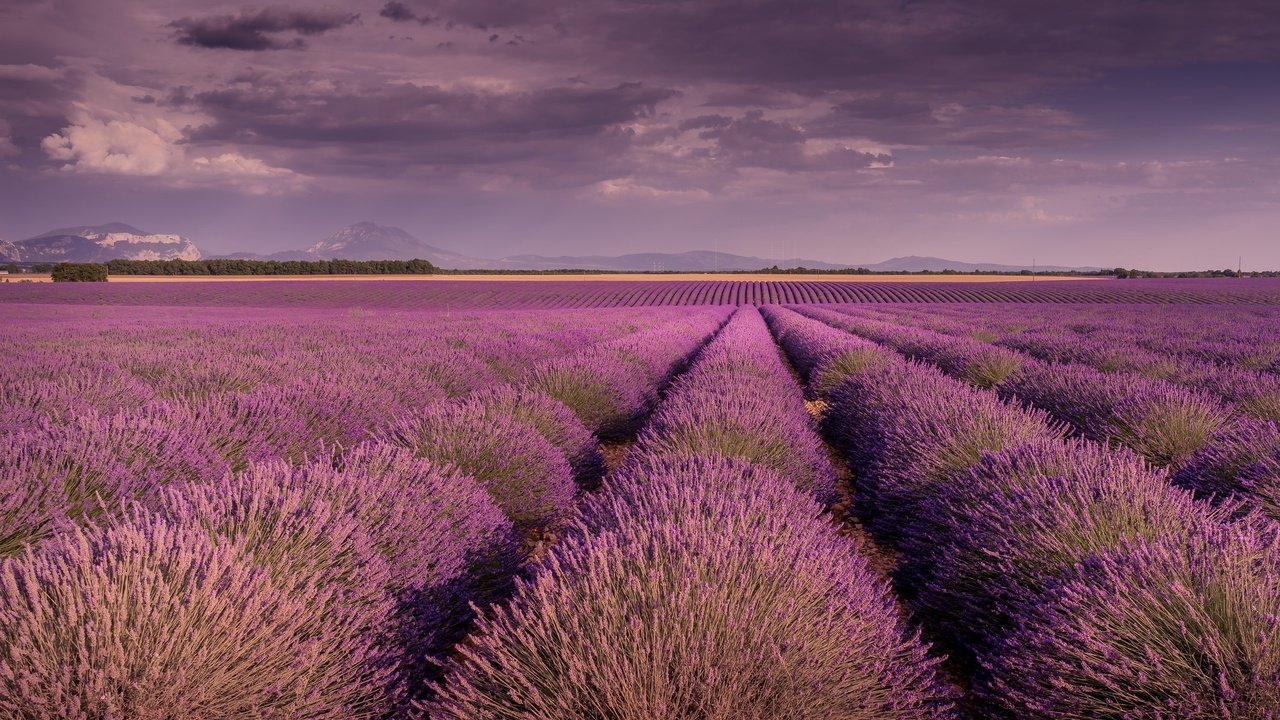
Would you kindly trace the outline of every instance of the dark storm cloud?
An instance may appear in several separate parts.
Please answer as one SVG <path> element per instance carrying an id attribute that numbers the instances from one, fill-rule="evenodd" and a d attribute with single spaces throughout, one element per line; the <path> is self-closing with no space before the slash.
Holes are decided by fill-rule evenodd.
<path id="1" fill-rule="evenodd" d="M 907 4 L 877 0 L 733 0 L 679 0 L 647 2 L 617 1 L 586 3 L 539 3 L 539 19 L 578 37 L 597 39 L 601 57 L 648 71 L 705 80 L 716 79 L 760 85 L 785 85 L 797 90 L 857 90 L 901 86 L 955 94 L 1026 89 L 1040 83 L 1079 78 L 1110 68 L 1173 63 L 1275 59 L 1280 53 L 1280 5 L 1265 0 L 1207 3 L 1196 0 L 1173 0 L 1157 3 L 1134 0 L 1085 0 L 1069 3 L 1028 3 L 1023 0 L 945 0 Z M 508 3 L 467 0 L 468 17 L 508 17 Z M 460 11 L 450 3 L 439 5 L 442 17 L 453 18 Z"/>
<path id="2" fill-rule="evenodd" d="M 0 65 L 0 116 L 9 126 L 9 142 L 18 147 L 36 147 L 45 136 L 63 126 L 68 115 L 73 112 L 76 101 L 82 97 L 85 85 L 85 74 L 81 69 L 28 64 L 24 65 Z M 39 156 L 31 155 L 26 161 L 39 162 Z"/>
<path id="3" fill-rule="evenodd" d="M 303 39 L 277 37 L 284 32 L 310 36 L 317 35 L 354 23 L 360 15 L 334 10 L 292 10 L 281 8 L 267 8 L 256 12 L 246 11 L 236 15 L 184 17 L 169 24 L 177 31 L 177 40 L 181 44 L 205 48 L 256 51 L 279 49 L 298 49 L 306 46 Z"/>
<path id="4" fill-rule="evenodd" d="M 397 2 L 393 1 L 386 3 L 380 10 L 379 15 L 395 22 L 416 22 L 423 25 L 430 24 L 434 20 L 429 16 L 419 15 L 407 5 L 403 2 Z"/>
<path id="5" fill-rule="evenodd" d="M 816 137 L 864 137 L 885 144 L 1019 150 L 1034 148 L 1066 149 L 1079 146 L 1096 137 L 1099 130 L 1089 128 L 1081 117 L 1066 110 L 1039 104 L 965 104 L 941 100 L 931 101 L 922 98 L 908 99 L 889 94 L 880 94 L 839 103 L 828 113 L 810 123 L 809 130 Z"/>
<path id="6" fill-rule="evenodd" d="M 686 121 L 681 127 L 686 130 L 697 129 L 700 139 L 715 141 L 707 158 L 730 168 L 746 168 L 755 167 L 794 172 L 843 170 L 868 167 L 878 163 L 887 163 L 892 159 L 886 155 L 862 152 L 839 146 L 820 146 L 815 149 L 808 149 L 806 144 L 811 138 L 803 129 L 790 123 L 765 119 L 761 111 L 749 111 L 740 118 L 734 119 L 719 115 L 703 116 Z"/>
<path id="7" fill-rule="evenodd" d="M 318 151 L 297 157 L 298 166 L 322 174 L 332 171 L 330 163 L 349 173 L 379 177 L 414 171 L 424 166 L 523 163 L 547 171 L 589 162 L 607 163 L 608 158 L 624 152 L 633 138 L 621 125 L 652 115 L 657 104 L 675 96 L 675 91 L 632 82 L 601 88 L 574 86 L 547 87 L 529 91 L 488 91 L 397 83 L 348 83 L 335 86 L 304 74 L 278 76 L 248 75 L 225 89 L 191 93 L 180 91 L 166 100 L 168 104 L 197 109 L 211 116 L 214 121 L 189 131 L 188 140 L 195 143 L 232 143 Z"/>

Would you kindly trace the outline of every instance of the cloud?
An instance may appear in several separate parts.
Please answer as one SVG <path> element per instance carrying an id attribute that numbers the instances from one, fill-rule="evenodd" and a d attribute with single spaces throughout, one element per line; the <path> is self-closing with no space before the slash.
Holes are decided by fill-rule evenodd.
<path id="1" fill-rule="evenodd" d="M 623 201 L 637 199 L 675 202 L 679 203 L 694 202 L 710 199 L 712 194 L 703 188 L 675 189 L 659 188 L 643 184 L 630 177 L 603 180 L 586 187 L 580 196 L 585 198 L 609 201 Z"/>
<path id="2" fill-rule="evenodd" d="M 737 117 L 722 115 L 704 115 L 688 119 L 679 125 L 679 132 L 694 132 L 698 140 L 711 143 L 702 154 L 709 162 L 728 168 L 756 167 L 792 172 L 829 171 L 889 166 L 893 159 L 886 148 L 878 147 L 871 152 L 864 151 L 854 139 L 813 137 L 805 127 L 785 119 L 769 119 L 762 110 L 750 110 Z"/>
<path id="3" fill-rule="evenodd" d="M 182 150 L 176 144 L 181 138 L 181 132 L 165 120 L 159 120 L 149 127 L 131 121 L 99 119 L 82 110 L 62 132 L 48 136 L 40 144 L 50 158 L 64 162 L 63 170 L 78 172 L 149 176 L 165 175 L 178 161 Z"/>
<path id="4" fill-rule="evenodd" d="M 423 25 L 431 24 L 434 20 L 430 16 L 418 14 L 403 2 L 392 1 L 386 3 L 380 10 L 379 15 L 395 22 L 416 22 Z"/>
<path id="5" fill-rule="evenodd" d="M 210 157 L 189 153 L 182 143 L 183 133 L 165 118 L 105 118 L 96 116 L 86 108 L 81 108 L 64 129 L 43 139 L 41 147 L 49 158 L 63 163 L 60 169 L 69 173 L 160 178 L 177 185 L 219 185 L 237 188 L 253 194 L 284 191 L 304 179 L 290 170 L 268 166 L 263 160 L 228 151 Z M 263 185 L 268 180 L 279 184 Z"/>
<path id="6" fill-rule="evenodd" d="M 283 49 L 300 49 L 306 46 L 302 37 L 288 39 L 276 37 L 284 32 L 307 36 L 314 36 L 352 24 L 359 18 L 359 14 L 332 10 L 291 10 L 280 8 L 268 8 L 254 12 L 243 12 L 238 15 L 209 16 L 201 18 L 185 17 L 168 24 L 177 31 L 177 39 L 180 44 L 204 48 L 255 51 Z"/>
<path id="7" fill-rule="evenodd" d="M 0 117 L 0 157 L 13 156 L 20 154 L 20 151 L 11 139 L 11 128 L 8 122 Z"/>
<path id="8" fill-rule="evenodd" d="M 204 115 L 209 120 L 190 129 L 188 142 L 266 147 L 290 158 L 288 165 L 311 174 L 384 179 L 415 177 L 426 179 L 481 168 L 543 179 L 545 183 L 568 186 L 587 184 L 619 174 L 618 163 L 636 140 L 630 124 L 653 115 L 658 104 L 676 96 L 675 90 L 630 82 L 607 87 L 555 86 L 527 90 L 465 85 L 451 87 L 356 80 L 332 81 L 303 74 L 266 74 L 257 74 L 218 90 L 171 95 L 164 104 Z"/>

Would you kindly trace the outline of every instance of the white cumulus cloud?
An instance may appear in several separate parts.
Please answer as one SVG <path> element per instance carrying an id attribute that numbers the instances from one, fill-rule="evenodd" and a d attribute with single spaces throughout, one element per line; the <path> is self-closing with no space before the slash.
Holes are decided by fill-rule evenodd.
<path id="1" fill-rule="evenodd" d="M 230 186 L 254 194 L 281 193 L 306 179 L 288 169 L 271 166 L 261 159 L 234 152 L 198 155 L 182 143 L 184 133 L 166 118 L 103 112 L 97 113 L 81 105 L 62 130 L 44 138 L 40 146 L 50 158 L 62 162 L 63 172 L 151 177 L 163 177 L 179 186 L 212 185 Z"/>

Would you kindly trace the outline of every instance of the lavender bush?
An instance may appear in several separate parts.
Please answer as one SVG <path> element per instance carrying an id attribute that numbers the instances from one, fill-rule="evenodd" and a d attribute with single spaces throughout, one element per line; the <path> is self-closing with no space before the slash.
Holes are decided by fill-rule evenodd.
<path id="1" fill-rule="evenodd" d="M 525 529 L 545 527 L 567 516 L 575 496 L 574 473 L 563 453 L 549 442 L 533 425 L 502 417 L 489 417 L 464 403 L 451 403 L 431 407 L 396 419 L 385 431 L 387 440 L 435 462 L 452 464 L 481 483 L 513 522 Z"/>
<path id="2" fill-rule="evenodd" d="M 938 486 L 950 475 L 980 461 L 984 454 L 1032 441 L 1061 438 L 1065 432 L 1049 420 L 1046 414 L 1003 403 L 993 393 L 964 385 L 927 366 L 911 363 L 884 366 L 862 374 L 850 376 L 829 395 L 830 408 L 823 423 L 829 439 L 844 452 L 858 473 L 859 502 L 874 519 L 872 527 L 887 538 L 900 537 L 919 517 L 920 504 L 938 491 Z"/>
<path id="3" fill-rule="evenodd" d="M 638 440 L 636 456 L 697 452 L 708 452 L 742 459 L 774 470 L 790 480 L 800 489 L 827 503 L 835 502 L 835 471 L 825 450 L 799 400 L 780 409 L 777 400 L 758 395 L 751 386 L 730 386 L 717 392 L 680 394 L 670 398 L 659 409 Z"/>
<path id="4" fill-rule="evenodd" d="M 1063 442 L 1054 440 L 1013 447 L 990 455 L 940 486 L 939 492 L 921 504 L 920 519 L 901 544 L 905 565 L 902 573 L 916 590 L 916 607 L 962 645 L 979 647 L 999 638 L 1007 627 L 1012 609 L 1033 599 L 1059 576 L 1087 558 L 1132 540 L 1186 537 L 1213 521 L 1209 509 L 1186 493 L 1169 486 L 1163 472 L 1149 468 L 1139 457 L 1084 441 Z"/>
<path id="5" fill-rule="evenodd" d="M 640 436 L 631 463 L 651 455 L 709 452 L 744 459 L 776 470 L 800 488 L 828 504 L 836 501 L 835 471 L 803 405 L 803 394 L 785 365 L 759 313 L 753 307 L 738 311 L 718 335 L 701 352 L 688 371 L 673 384 L 663 402 Z"/>
<path id="6" fill-rule="evenodd" d="M 1002 386 L 1003 392 L 1046 410 L 1069 424 L 1083 436 L 1103 442 L 1116 442 L 1132 448 L 1155 464 L 1175 466 L 1184 462 L 1211 439 L 1216 430 L 1229 419 L 1230 410 L 1206 395 L 1161 382 L 1129 375 L 1104 373 L 1081 365 L 1038 363 L 1029 363 Z"/>
<path id="7" fill-rule="evenodd" d="M 384 690 L 391 673 L 379 663 L 370 639 L 350 630 L 362 624 L 361 612 L 335 599 L 335 588 L 323 583 L 299 582 L 276 583 L 237 542 L 215 542 L 208 534 L 142 515 L 126 523 L 90 530 L 71 528 L 41 552 L 29 551 L 0 563 L 0 716 L 40 719 L 109 718 L 156 720 L 178 717 L 224 718 L 261 717 L 320 718 L 376 718 L 388 711 Z"/>
<path id="8" fill-rule="evenodd" d="M 565 455 L 574 471 L 575 478 L 581 487 L 595 487 L 604 471 L 604 459 L 597 440 L 583 424 L 576 414 L 560 401 L 533 389 L 503 385 L 470 395 L 462 405 L 470 411 L 499 423 L 508 419 L 531 425 Z"/>
<path id="9" fill-rule="evenodd" d="M 1198 496 L 1216 500 L 1235 499 L 1243 502 L 1275 520 L 1280 521 L 1280 429 L 1275 422 L 1248 419 L 1222 427 L 1218 435 L 1172 476 L 1173 481 L 1196 492 Z"/>
<path id="10" fill-rule="evenodd" d="M 216 451 L 174 418 L 182 417 L 161 406 L 144 411 L 127 411 L 107 416 L 88 414 L 30 432 L 0 435 L 0 556 L 11 553 L 27 543 L 38 541 L 69 524 L 116 516 L 134 500 L 142 499 L 168 483 L 218 477 L 228 469 Z"/>
<path id="11" fill-rule="evenodd" d="M 950 697 L 935 677 L 935 663 L 901 624 L 885 589 L 850 545 L 821 514 L 821 507 L 775 474 L 730 460 L 695 460 L 691 471 L 619 481 L 609 491 L 588 501 L 580 531 L 553 549 L 533 583 L 523 584 L 513 602 L 481 621 L 472 643 L 462 647 L 430 716 L 437 718 L 509 717 L 514 718 L 951 718 Z"/>
<path id="12" fill-rule="evenodd" d="M 306 493 L 310 504 L 327 503 L 335 512 L 356 518 L 389 568 L 389 583 L 386 588 L 396 603 L 395 616 L 388 619 L 381 636 L 390 638 L 413 696 L 422 695 L 424 681 L 435 676 L 437 668 L 423 660 L 438 661 L 469 628 L 473 615 L 471 603 L 482 606 L 508 595 L 520 560 L 512 525 L 481 485 L 456 469 L 417 458 L 408 450 L 370 442 L 345 453 L 334 467 L 322 462 L 299 468 L 277 463 L 252 468 L 260 483 L 283 485 Z M 334 558 L 335 572 L 343 571 L 338 555 Z M 361 582 L 375 582 L 376 574 Z"/>
<path id="13" fill-rule="evenodd" d="M 532 369 L 521 379 L 520 384 L 533 388 L 560 401 L 573 410 L 585 426 L 602 437 L 622 436 L 634 432 L 649 407 L 650 400 L 643 379 L 638 377 L 633 367 L 608 351 L 602 350 L 545 363 Z"/>
<path id="14" fill-rule="evenodd" d="M 1267 720 L 1280 716 L 1280 543 L 1275 534 L 1244 527 L 1216 526 L 1194 534 L 1139 541 L 1088 560 L 1046 600 L 1025 605 L 1016 616 L 1017 628 L 995 651 L 979 689 L 980 698 L 1003 717 L 1186 720 L 1232 719 Z"/>

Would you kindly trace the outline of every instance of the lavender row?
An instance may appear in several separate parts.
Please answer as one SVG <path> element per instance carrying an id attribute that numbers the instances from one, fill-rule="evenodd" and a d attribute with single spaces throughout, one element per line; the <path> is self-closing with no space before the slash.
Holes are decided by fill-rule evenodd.
<path id="1" fill-rule="evenodd" d="M 421 456 L 458 467 L 481 482 L 520 530 L 539 530 L 568 518 L 579 486 L 594 487 L 605 469 L 596 437 L 622 432 L 644 419 L 661 390 L 723 322 L 726 311 L 693 313 L 683 320 L 667 324 L 534 366 L 522 382 L 475 393 L 467 397 L 402 415 L 379 432 L 386 441 L 412 449 Z"/>
<path id="2" fill-rule="evenodd" d="M 226 311 L 215 317 L 188 318 L 179 313 L 150 313 L 105 321 L 89 317 L 54 324 L 35 320 L 4 325 L 0 332 L 12 351 L 0 375 L 0 431 L 32 429 L 46 420 L 60 420 L 90 411 L 109 413 L 164 401 L 192 405 L 228 394 L 282 393 L 305 404 L 308 391 L 323 396 L 354 396 L 361 402 L 354 415 L 392 415 L 400 410 L 516 378 L 529 364 L 676 319 L 678 315 L 622 311 L 590 315 L 537 313 L 444 315 L 318 317 L 313 313 L 263 319 Z"/>
<path id="3" fill-rule="evenodd" d="M 1236 405 L 1244 413 L 1266 420 L 1280 420 L 1280 341 L 1280 326 L 1254 313 L 1243 314 L 1220 308 L 1214 316 L 1181 309 L 1176 322 L 1151 312 L 1148 326 L 1134 326 L 1131 317 L 1113 321 L 1080 314 L 1068 308 L 1057 318 L 1034 312 L 1035 329 L 1028 326 L 1034 320 L 1007 309 L 991 318 L 976 315 L 971 317 L 917 310 L 878 313 L 888 319 L 951 335 L 972 337 L 1048 361 L 1085 364 L 1107 372 L 1129 372 L 1195 389 L 1204 389 Z M 1177 337 L 1177 343 L 1155 342 L 1168 336 Z"/>
<path id="4" fill-rule="evenodd" d="M 1009 341 L 1047 342 L 1053 351 L 1072 354 L 1064 359 L 1083 361 L 1092 357 L 1121 369 L 1137 369 L 1156 359 L 1214 363 L 1246 370 L 1280 371 L 1280 315 L 1275 308 L 1183 305 L 1159 308 L 1118 305 L 1104 308 L 1074 305 L 1043 306 L 1002 304 L 985 306 L 955 305 L 906 306 L 898 310 L 931 322 L 959 321 L 999 344 Z M 1122 350 L 1108 350 L 1113 344 Z M 1071 345 L 1084 346 L 1077 351 Z"/>
<path id="5" fill-rule="evenodd" d="M 412 393 L 398 398 L 405 403 L 382 403 L 391 387 L 350 386 L 341 377 L 304 380 L 245 393 L 224 393 L 188 403 L 157 401 L 108 413 L 82 409 L 26 426 L 20 432 L 0 433 L 6 451 L 0 459 L 0 552 L 11 552 L 26 542 L 40 540 L 61 527 L 116 511 L 174 481 L 196 478 L 214 480 L 258 462 L 282 459 L 302 463 L 359 443 L 374 435 L 410 446 L 434 445 L 439 459 L 461 464 L 477 474 L 488 461 L 483 477 L 532 477 L 550 483 L 545 496 L 527 497 L 530 507 L 512 510 L 525 526 L 538 526 L 563 515 L 572 496 L 575 475 L 587 482 L 595 459 L 578 457 L 583 450 L 568 448 L 568 461 L 552 446 L 556 433 L 580 443 L 597 428 L 595 416 L 585 416 L 589 429 L 563 429 L 580 420 L 551 397 L 506 391 L 490 375 L 483 375 L 479 386 L 491 389 L 465 401 L 445 402 L 447 395 Z M 609 373 L 620 382 L 599 389 L 599 403 L 616 403 L 615 414 L 641 415 L 668 373 L 693 352 L 724 318 L 728 311 L 709 309 L 572 354 L 568 384 L 585 388 L 593 373 Z M 559 424 L 550 441 L 523 427 L 508 427 L 518 406 L 544 426 Z M 57 391 L 19 395 L 9 408 L 38 408 Z M 430 383 L 458 368 L 448 363 L 434 364 L 418 355 L 409 361 L 431 370 Z M 80 391 L 101 402 L 108 394 Z M 455 350 L 453 357 L 468 359 L 467 353 Z M 554 358 L 543 365 L 558 368 Z M 506 444 L 524 453 L 507 452 Z"/>
<path id="6" fill-rule="evenodd" d="M 1214 502 L 1241 500 L 1271 517 L 1280 520 L 1280 430 L 1274 422 L 1240 416 L 1236 407 L 1219 401 L 1212 394 L 1131 373 L 1107 372 L 1082 364 L 1044 362 L 964 336 L 948 336 L 928 330 L 867 319 L 853 309 L 840 313 L 811 308 L 802 312 L 883 342 L 911 357 L 935 364 L 949 374 L 983 387 L 993 387 L 1003 396 L 1045 409 L 1083 438 L 1130 447 L 1151 462 L 1171 468 L 1173 481 Z"/>
<path id="7" fill-rule="evenodd" d="M 512 525 L 477 482 L 451 468 L 415 459 L 406 451 L 381 444 L 352 449 L 340 463 L 263 463 L 213 482 L 175 483 L 119 517 L 99 525 L 68 528 L 50 540 L 0 562 L 0 716 L 34 718 L 85 717 L 155 719 L 177 717 L 383 718 L 403 711 L 422 688 L 432 667 L 422 658 L 441 655 L 467 626 L 470 602 L 485 603 L 506 595 L 519 560 Z"/>
<path id="8" fill-rule="evenodd" d="M 790 280 L 598 280 L 446 279 L 375 281 L 366 280 L 217 282 L 213 281 L 101 283 L 0 283 L 0 305 L 74 304 L 93 305 L 344 308 L 348 307 L 445 310 L 480 309 L 558 309 L 655 306 L 832 303 L 1172 303 L 1273 305 L 1280 302 L 1280 282 L 1274 279 L 1192 280 L 1115 280 L 1111 279 L 1022 282 L 920 282 L 829 280 L 809 275 Z"/>
<path id="9" fill-rule="evenodd" d="M 938 684 L 935 665 L 915 636 L 902 626 L 888 593 L 847 539 L 840 536 L 815 497 L 797 487 L 831 497 L 832 472 L 803 408 L 801 397 L 755 309 L 742 309 L 671 388 L 624 467 L 603 493 L 588 498 L 567 537 L 551 551 L 532 582 L 521 582 L 513 601 L 478 623 L 478 632 L 460 652 L 436 702 L 424 709 L 436 718 L 615 718 L 951 718 L 950 694 Z M 741 415 L 767 411 L 769 423 Z"/>
<path id="10" fill-rule="evenodd" d="M 641 466 L 665 455 L 708 453 L 737 458 L 775 471 L 827 506 L 837 501 L 836 473 L 805 409 L 803 394 L 785 364 L 758 311 L 751 307 L 738 310 L 719 335 L 700 353 L 695 364 L 673 386 L 645 428 L 627 462 Z"/>
<path id="11" fill-rule="evenodd" d="M 1207 439 L 1207 428 L 1199 425 L 1193 405 L 1185 404 L 1180 414 L 1150 410 L 1145 422 L 1139 412 L 1142 400 L 1125 406 L 1133 421 L 1122 425 L 1117 436 L 1152 451 L 1170 454 L 1181 446 L 1182 461 L 1177 465 L 1171 479 L 1210 501 L 1242 500 L 1271 518 L 1280 520 L 1280 428 L 1275 417 L 1280 398 L 1277 376 L 1192 360 L 1206 375 L 1170 373 L 1172 381 L 1192 387 L 1201 387 L 1239 402 L 1234 407 L 1247 416 L 1222 421 Z M 1085 399 L 1106 394 L 1107 384 L 1094 373 L 1076 373 L 1074 389 L 1055 388 L 1065 394 Z M 1111 382 L 1111 397 L 1120 396 L 1126 389 L 1135 396 L 1134 386 L 1144 386 L 1142 380 L 1126 382 Z M 1131 358 L 1133 354 L 1117 339 L 1110 356 Z M 957 330 L 954 324 L 939 323 L 931 314 L 925 321 L 930 327 Z M 1177 432 L 1190 441 L 1173 445 L 1164 438 Z M 1186 369 L 1188 364 L 1176 358 L 1166 365 Z M 1075 356 L 1074 352 L 1062 352 L 1051 357 Z M 960 340 L 961 345 L 973 346 L 973 341 Z M 1093 355 L 1090 363 L 1096 363 L 1101 356 Z M 1199 447 L 1189 456 L 1186 451 Z"/>
<path id="12" fill-rule="evenodd" d="M 911 362 L 885 349 L 872 361 L 865 340 L 851 337 L 843 347 L 831 327 L 778 307 L 765 312 L 784 349 L 816 373 L 848 356 L 865 360 L 823 395 L 829 406 L 823 427 L 857 472 L 856 499 L 872 530 L 904 551 L 895 579 L 927 627 L 969 664 L 974 716 L 1008 718 L 1268 718 L 1280 713 L 1280 545 L 1274 529 L 1251 518 L 1228 524 L 1229 509 L 1214 510 L 1165 482 L 1165 473 L 1130 453 L 1082 440 L 1069 440 L 1045 413 L 1004 402 L 992 392 L 950 378 L 932 366 Z"/>
<path id="13" fill-rule="evenodd" d="M 531 387 L 503 385 L 406 415 L 381 432 L 391 444 L 367 443 L 302 464 L 250 459 L 242 472 L 174 477 L 173 467 L 150 468 L 154 486 L 114 486 L 104 478 L 90 517 L 47 522 L 51 537 L 5 561 L 0 579 L 0 640 L 0 708 L 29 717 L 216 717 L 267 716 L 323 718 L 402 716 L 427 690 L 447 652 L 470 626 L 474 610 L 509 594 L 521 557 L 519 533 L 564 518 L 574 497 L 574 480 L 595 481 L 603 464 L 595 438 L 571 408 Z M 725 312 L 711 310 L 582 352 L 594 368 L 611 362 L 629 368 L 650 395 L 723 320 Z M 191 427 L 160 424 L 149 427 L 180 439 Z M 134 453 L 155 464 L 170 459 L 164 452 Z M 106 449 L 119 439 L 84 435 Z M 56 467 L 43 468 L 57 481 Z M 213 577 L 213 587 L 196 584 Z"/>

